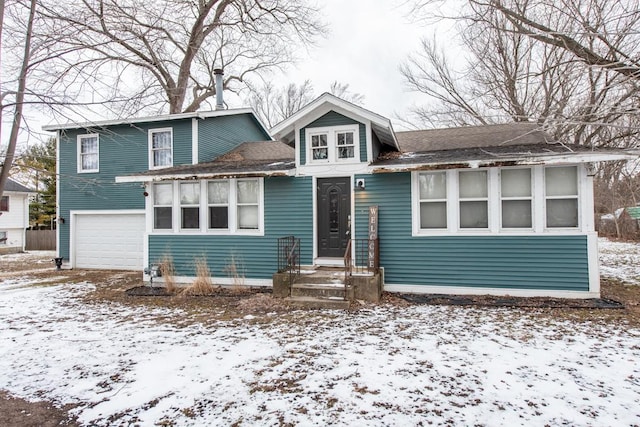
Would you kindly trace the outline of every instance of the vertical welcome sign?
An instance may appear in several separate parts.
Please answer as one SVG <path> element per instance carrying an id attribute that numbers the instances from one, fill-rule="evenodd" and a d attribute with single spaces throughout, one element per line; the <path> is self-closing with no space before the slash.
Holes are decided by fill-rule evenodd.
<path id="1" fill-rule="evenodd" d="M 376 269 L 377 252 L 378 224 L 378 206 L 370 206 L 369 209 L 368 240 L 368 269 Z"/>

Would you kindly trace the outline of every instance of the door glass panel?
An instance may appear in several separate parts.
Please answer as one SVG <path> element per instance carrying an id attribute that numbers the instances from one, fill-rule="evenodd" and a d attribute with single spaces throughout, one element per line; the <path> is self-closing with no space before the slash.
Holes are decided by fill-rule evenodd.
<path id="1" fill-rule="evenodd" d="M 331 232 L 339 232 L 339 197 L 337 189 L 332 189 L 329 193 L 329 227 Z"/>

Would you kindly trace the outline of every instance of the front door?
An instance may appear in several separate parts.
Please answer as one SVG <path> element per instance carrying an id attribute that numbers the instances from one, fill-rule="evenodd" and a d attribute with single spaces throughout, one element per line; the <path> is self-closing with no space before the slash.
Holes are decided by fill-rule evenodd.
<path id="1" fill-rule="evenodd" d="M 351 203 L 350 196 L 351 192 L 350 177 L 343 177 L 339 178 L 317 178 L 317 207 L 318 257 L 343 257 L 350 237 L 351 220 L 350 215 Z"/>

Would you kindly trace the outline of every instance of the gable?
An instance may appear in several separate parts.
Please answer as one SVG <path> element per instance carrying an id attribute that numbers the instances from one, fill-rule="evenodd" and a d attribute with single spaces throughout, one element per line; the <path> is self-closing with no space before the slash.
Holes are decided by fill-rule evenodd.
<path id="1" fill-rule="evenodd" d="M 357 126 L 358 130 L 358 134 L 357 149 L 359 153 L 361 162 L 366 162 L 367 158 L 367 142 L 366 125 L 332 110 L 300 129 L 299 139 L 300 143 L 298 148 L 300 157 L 300 165 L 304 165 L 308 163 L 307 158 L 307 129 L 338 129 L 345 126 Z"/>

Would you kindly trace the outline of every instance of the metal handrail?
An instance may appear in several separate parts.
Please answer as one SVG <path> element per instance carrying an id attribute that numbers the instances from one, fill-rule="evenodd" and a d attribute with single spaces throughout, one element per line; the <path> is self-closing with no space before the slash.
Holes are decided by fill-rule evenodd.
<path id="1" fill-rule="evenodd" d="M 352 272 L 352 253 L 351 255 L 352 240 L 349 238 L 343 259 L 344 260 L 345 272 L 344 284 L 345 286 L 345 300 L 347 299 L 348 289 L 351 280 Z"/>
<path id="2" fill-rule="evenodd" d="M 298 277 L 300 273 L 300 239 L 292 235 L 284 237 L 278 239 L 278 272 L 280 273 L 289 272 L 289 289 L 291 289 L 294 279 Z"/>

